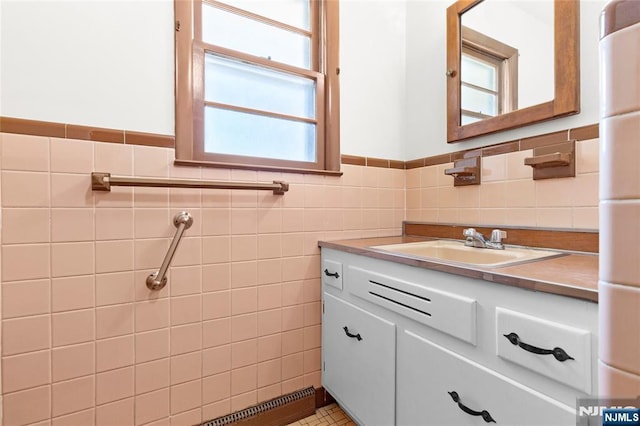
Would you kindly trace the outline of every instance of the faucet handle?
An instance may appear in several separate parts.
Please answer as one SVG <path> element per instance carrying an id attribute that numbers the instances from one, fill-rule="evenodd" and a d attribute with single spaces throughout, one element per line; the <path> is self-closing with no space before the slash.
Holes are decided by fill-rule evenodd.
<path id="1" fill-rule="evenodd" d="M 491 242 L 499 243 L 501 242 L 503 238 L 507 238 L 507 232 L 502 230 L 497 229 L 493 229 L 491 235 Z"/>
<path id="2" fill-rule="evenodd" d="M 476 230 L 473 228 L 468 228 L 463 230 L 463 236 L 468 237 L 472 237 L 476 234 Z"/>

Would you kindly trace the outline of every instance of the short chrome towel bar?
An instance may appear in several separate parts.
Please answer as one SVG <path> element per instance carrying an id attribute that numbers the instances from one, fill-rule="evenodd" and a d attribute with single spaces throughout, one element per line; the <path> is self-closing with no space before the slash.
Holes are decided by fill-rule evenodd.
<path id="1" fill-rule="evenodd" d="M 167 279 L 166 274 L 181 238 L 184 232 L 192 226 L 193 220 L 192 216 L 187 212 L 179 212 L 174 218 L 173 222 L 177 229 L 168 251 L 158 271 L 151 274 L 147 277 L 146 282 L 147 287 L 151 290 L 161 290 L 167 283 Z"/>
<path id="2" fill-rule="evenodd" d="M 204 180 L 186 179 L 147 178 L 131 177 L 113 176 L 109 173 L 104 173 L 92 172 L 91 176 L 92 180 L 92 190 L 97 191 L 110 191 L 112 186 L 157 187 L 180 188 L 223 189 L 267 190 L 272 190 L 274 194 L 282 195 L 289 190 L 289 183 L 281 181 L 273 181 L 273 183 L 241 182 L 209 181 Z"/>

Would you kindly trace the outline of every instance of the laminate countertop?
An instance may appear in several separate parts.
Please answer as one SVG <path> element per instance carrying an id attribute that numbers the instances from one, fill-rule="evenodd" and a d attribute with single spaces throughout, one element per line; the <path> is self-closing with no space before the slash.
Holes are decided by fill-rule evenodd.
<path id="1" fill-rule="evenodd" d="M 322 241 L 318 243 L 320 247 L 332 249 L 431 270 L 440 271 L 483 280 L 500 284 L 513 286 L 535 291 L 550 293 L 596 302 L 598 301 L 598 254 L 567 252 L 563 256 L 500 267 L 487 267 L 415 257 L 378 250 L 372 247 L 376 246 L 433 240 L 437 238 L 405 236 L 394 236 L 332 241 Z"/>

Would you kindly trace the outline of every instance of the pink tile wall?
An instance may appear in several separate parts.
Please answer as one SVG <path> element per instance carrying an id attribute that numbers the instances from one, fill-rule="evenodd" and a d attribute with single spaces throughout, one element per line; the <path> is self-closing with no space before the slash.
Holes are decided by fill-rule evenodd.
<path id="1" fill-rule="evenodd" d="M 637 331 L 640 324 L 640 251 L 637 242 L 640 237 L 640 179 L 638 163 L 640 159 L 640 62 L 637 54 L 640 49 L 640 22 L 609 35 L 601 40 L 600 49 L 601 65 L 601 152 L 602 166 L 600 202 L 600 299 L 600 392 L 603 397 L 636 397 L 640 392 L 640 338 Z"/>
<path id="2" fill-rule="evenodd" d="M 443 173 L 451 164 L 404 170 L 342 165 L 344 176 L 335 177 L 173 166 L 173 150 L 0 133 L 2 216 L 2 392 L 5 424 L 65 423 L 94 424 L 193 424 L 311 385 L 320 386 L 320 285 L 317 240 L 399 234 L 406 210 L 407 220 L 450 223 L 598 229 L 599 140 L 581 141 L 577 144 L 577 177 L 534 182 L 523 160 L 530 150 L 483 158 L 483 185 L 454 188 L 451 178 Z M 289 193 L 278 197 L 268 192 L 114 187 L 111 193 L 93 193 L 89 188 L 89 175 L 94 169 L 120 175 L 251 181 L 287 180 L 291 184 Z M 196 221 L 182 240 L 169 275 L 169 286 L 158 292 L 148 292 L 143 280 L 159 266 L 175 230 L 171 218 L 182 209 L 190 212 Z M 610 187 L 626 195 L 634 192 L 634 181 L 624 180 Z M 618 282 L 626 283 L 637 272 L 613 267 Z M 620 210 L 611 214 L 635 214 Z M 30 408 L 38 400 L 38 410 Z"/>
<path id="3" fill-rule="evenodd" d="M 599 139 L 576 142 L 576 177 L 533 181 L 532 168 L 524 165 L 524 159 L 533 155 L 531 150 L 515 152 L 482 158 L 482 185 L 453 187 L 453 178 L 444 174 L 445 169 L 453 167 L 452 163 L 407 170 L 407 220 L 437 223 L 448 223 L 468 225 L 501 225 L 557 228 L 598 229 Z"/>
<path id="4" fill-rule="evenodd" d="M 310 385 L 320 386 L 320 330 L 321 314 L 318 240 L 399 234 L 405 210 L 405 171 L 344 165 L 342 177 L 179 167 L 173 165 L 173 150 L 0 133 L 2 217 L 2 393 L 4 425 L 50 424 L 115 425 L 195 424 Z M 93 193 L 90 188 L 90 172 L 94 170 L 121 175 L 252 181 L 287 180 L 291 190 L 282 197 L 267 192 L 114 187 L 110 193 Z M 156 293 L 146 289 L 145 277 L 159 267 L 175 230 L 171 218 L 182 209 L 191 212 L 195 223 L 185 234 L 170 269 L 168 286 Z"/>

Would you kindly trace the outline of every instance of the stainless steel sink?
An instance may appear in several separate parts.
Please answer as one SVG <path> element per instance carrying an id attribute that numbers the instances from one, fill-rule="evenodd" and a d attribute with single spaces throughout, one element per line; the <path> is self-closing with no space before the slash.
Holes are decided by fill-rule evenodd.
<path id="1" fill-rule="evenodd" d="M 370 248 L 382 251 L 406 255 L 412 257 L 473 265 L 485 267 L 498 267 L 505 266 L 564 255 L 565 254 L 551 251 L 517 247 L 507 247 L 503 250 L 499 250 L 469 247 L 464 245 L 464 242 L 447 240 L 434 240 L 421 242 L 374 246 Z"/>

